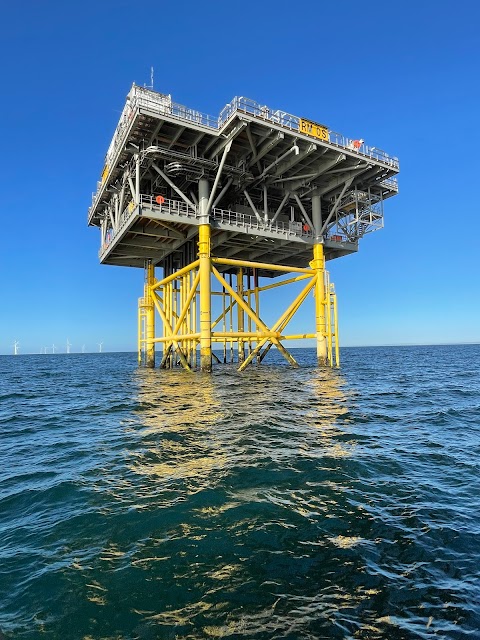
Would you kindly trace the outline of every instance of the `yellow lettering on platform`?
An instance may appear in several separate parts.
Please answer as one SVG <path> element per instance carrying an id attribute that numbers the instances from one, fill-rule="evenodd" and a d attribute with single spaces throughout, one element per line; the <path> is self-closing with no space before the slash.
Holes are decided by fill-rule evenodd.
<path id="1" fill-rule="evenodd" d="M 329 141 L 329 137 L 328 128 L 322 125 L 306 120 L 299 118 L 299 129 L 301 133 L 311 136 L 323 141 Z"/>

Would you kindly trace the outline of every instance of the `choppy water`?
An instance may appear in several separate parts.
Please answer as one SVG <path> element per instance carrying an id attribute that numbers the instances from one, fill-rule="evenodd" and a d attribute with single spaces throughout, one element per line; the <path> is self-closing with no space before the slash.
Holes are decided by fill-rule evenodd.
<path id="1" fill-rule="evenodd" d="M 316 638 L 340 639 L 480 638 L 480 346 L 344 349 L 342 371 L 316 370 L 311 350 L 296 352 L 304 367 L 294 371 L 277 362 L 239 374 L 230 367 L 217 367 L 214 376 L 137 369 L 134 354 L 0 357 L 0 627 L 7 638 L 85 639 Z"/>

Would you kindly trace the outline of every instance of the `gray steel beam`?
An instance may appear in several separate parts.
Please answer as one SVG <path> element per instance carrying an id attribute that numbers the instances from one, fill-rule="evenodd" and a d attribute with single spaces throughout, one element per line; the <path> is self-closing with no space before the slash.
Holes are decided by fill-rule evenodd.
<path id="1" fill-rule="evenodd" d="M 185 130 L 185 127 L 183 126 L 181 127 L 179 127 L 179 128 L 175 134 L 168 147 L 166 148 L 170 149 L 172 148 L 181 136 Z"/>
<path id="2" fill-rule="evenodd" d="M 311 143 L 307 148 L 297 154 L 287 162 L 277 165 L 275 173 L 270 178 L 265 181 L 267 185 L 271 184 L 275 178 L 282 174 L 287 172 L 310 155 L 317 150 L 317 145 Z M 262 177 L 268 173 L 267 171 L 264 171 Z M 267 169 L 272 168 L 272 166 Z M 297 148 L 299 148 L 296 144 Z"/>
<path id="3" fill-rule="evenodd" d="M 159 174 L 163 179 L 182 199 L 188 205 L 195 211 L 196 209 L 195 205 L 188 199 L 180 188 L 175 185 L 165 173 L 161 170 L 159 168 L 153 161 L 152 166 Z"/>
<path id="4" fill-rule="evenodd" d="M 230 151 L 232 144 L 232 140 L 228 141 L 223 150 L 222 158 L 212 187 L 208 201 L 207 207 L 207 211 L 206 215 L 210 215 L 212 205 L 221 175 L 225 162 L 227 155 Z"/>
<path id="5" fill-rule="evenodd" d="M 303 205 L 300 199 L 296 193 L 293 193 L 294 197 L 300 209 L 302 215 L 305 221 L 310 227 L 313 231 L 315 228 Z"/>
<path id="6" fill-rule="evenodd" d="M 270 224 L 273 224 L 276 220 L 280 214 L 282 210 L 290 196 L 290 192 L 288 191 L 287 191 L 284 196 L 272 219 Z"/>
<path id="7" fill-rule="evenodd" d="M 213 210 L 220 201 L 225 194 L 232 183 L 233 181 L 234 180 L 230 177 L 227 181 L 225 185 L 217 196 L 212 204 L 212 208 Z"/>
<path id="8" fill-rule="evenodd" d="M 272 132 L 275 133 L 273 139 L 265 141 L 255 155 L 248 164 L 249 169 L 253 164 L 258 162 L 278 144 L 285 137 L 283 132 Z"/>
<path id="9" fill-rule="evenodd" d="M 344 154 L 338 154 L 335 158 L 329 161 L 324 163 L 317 171 L 312 174 L 306 182 L 310 183 L 315 180 L 322 175 L 327 173 L 331 168 L 344 161 L 346 157 Z M 293 191 L 305 185 L 305 181 L 299 179 L 298 183 L 294 182 L 291 184 L 287 187 Z M 280 179 L 274 182 L 282 182 Z"/>
<path id="10" fill-rule="evenodd" d="M 245 189 L 243 192 L 250 206 L 258 221 L 263 224 L 263 221 L 253 203 L 247 191 Z"/>
<path id="11" fill-rule="evenodd" d="M 166 233 L 162 230 L 165 229 L 169 234 L 163 237 L 171 237 L 180 239 L 184 239 L 186 236 L 186 234 L 180 231 L 167 222 L 165 222 L 156 218 L 149 218 L 148 216 L 144 216 L 151 221 L 162 229 L 158 230 L 157 228 L 157 233 L 154 235 L 158 235 Z M 143 231 L 138 232 L 143 234 Z"/>
<path id="12" fill-rule="evenodd" d="M 245 121 L 241 121 L 237 127 L 224 138 L 220 141 L 214 149 L 209 155 L 209 159 L 212 159 L 220 153 L 224 149 L 226 145 L 231 144 L 234 139 L 246 128 L 248 123 Z"/>
<path id="13" fill-rule="evenodd" d="M 353 177 L 346 181 L 344 186 L 342 190 L 338 196 L 333 207 L 323 225 L 320 231 L 320 235 L 323 235 L 325 232 L 331 219 L 336 212 L 340 203 L 341 199 L 346 191 L 350 186 L 353 181 L 354 177 Z"/>

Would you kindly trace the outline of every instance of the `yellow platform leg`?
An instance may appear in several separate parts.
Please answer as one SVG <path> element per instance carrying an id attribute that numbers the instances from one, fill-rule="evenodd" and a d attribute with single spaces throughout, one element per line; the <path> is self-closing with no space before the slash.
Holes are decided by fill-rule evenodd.
<path id="1" fill-rule="evenodd" d="M 212 372 L 211 325 L 211 266 L 210 243 L 210 224 L 201 224 L 199 227 L 199 265 L 200 279 L 199 283 L 200 289 L 200 307 L 199 311 L 200 327 L 200 370 L 204 372 Z"/>
<path id="2" fill-rule="evenodd" d="M 154 267 L 151 261 L 149 260 L 146 265 L 146 275 L 144 296 L 145 302 L 145 338 L 146 342 L 145 353 L 145 366 L 148 368 L 155 368 L 155 344 L 154 340 L 155 336 L 155 312 L 152 289 L 151 288 L 155 283 Z"/>
<path id="3" fill-rule="evenodd" d="M 318 243 L 314 245 L 314 258 L 310 266 L 316 271 L 315 298 L 316 339 L 317 357 L 317 362 L 319 366 L 326 366 L 328 363 L 326 334 L 325 289 L 325 262 L 323 244 Z"/>
<path id="4" fill-rule="evenodd" d="M 237 292 L 239 296 L 243 299 L 244 291 L 244 287 L 243 280 L 244 272 L 242 268 L 239 268 L 237 272 Z M 237 307 L 237 326 L 238 332 L 244 332 L 244 311 L 239 304 Z M 244 362 L 245 358 L 245 346 L 243 338 L 238 337 L 238 363 L 240 364 Z"/>

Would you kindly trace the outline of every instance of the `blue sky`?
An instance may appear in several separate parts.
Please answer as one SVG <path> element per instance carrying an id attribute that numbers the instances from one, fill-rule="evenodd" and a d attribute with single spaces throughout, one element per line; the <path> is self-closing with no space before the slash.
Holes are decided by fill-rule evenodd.
<path id="1" fill-rule="evenodd" d="M 98 262 L 99 231 L 86 226 L 87 209 L 108 145 L 131 83 L 148 84 L 151 64 L 155 69 L 155 88 L 183 104 L 215 116 L 234 95 L 244 95 L 275 108 L 328 124 L 332 129 L 386 150 L 400 159 L 400 195 L 385 203 L 386 228 L 362 240 L 359 253 L 328 264 L 338 291 L 342 345 L 360 345 L 480 341 L 480 269 L 478 260 L 479 82 L 478 4 L 471 2 L 337 2 L 261 3 L 116 1 L 34 2 L 3 3 L 0 49 L 2 64 L 0 119 L 2 126 L 2 227 L 0 261 L 0 353 L 11 353 L 14 339 L 21 341 L 21 353 L 35 352 L 54 343 L 64 350 L 67 337 L 77 352 L 84 343 L 90 351 L 103 339 L 106 351 L 136 349 L 136 301 L 142 290 L 143 274 L 140 270 L 102 266 Z M 308 305 L 293 328 L 307 330 L 314 325 Z"/>

